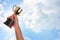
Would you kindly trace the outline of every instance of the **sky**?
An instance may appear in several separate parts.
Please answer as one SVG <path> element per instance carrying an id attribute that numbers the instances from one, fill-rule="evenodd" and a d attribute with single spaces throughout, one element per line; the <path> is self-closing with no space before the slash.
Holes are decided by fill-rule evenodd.
<path id="1" fill-rule="evenodd" d="M 16 40 L 15 30 L 12 26 L 12 28 L 7 27 L 5 24 L 2 23 L 6 20 L 7 17 L 12 15 L 13 13 L 13 5 L 15 5 L 20 6 L 23 11 L 22 11 L 20 15 L 18 15 L 19 24 L 21 28 L 22 34 L 24 38 L 24 40 L 60 40 L 60 0 L 0 0 L 0 40 Z"/>

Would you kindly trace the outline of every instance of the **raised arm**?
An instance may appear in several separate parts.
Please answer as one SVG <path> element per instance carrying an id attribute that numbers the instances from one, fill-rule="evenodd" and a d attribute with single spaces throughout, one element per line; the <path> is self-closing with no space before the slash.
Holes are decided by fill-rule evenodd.
<path id="1" fill-rule="evenodd" d="M 10 18 L 14 20 L 14 24 L 13 27 L 15 28 L 16 38 L 18 40 L 24 40 L 22 34 L 21 29 L 18 23 L 18 20 L 17 15 L 13 14 Z"/>

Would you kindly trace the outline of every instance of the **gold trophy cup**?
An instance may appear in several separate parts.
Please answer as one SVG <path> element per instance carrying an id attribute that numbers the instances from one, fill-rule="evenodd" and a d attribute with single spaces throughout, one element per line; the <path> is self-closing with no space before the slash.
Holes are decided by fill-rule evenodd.
<path id="1" fill-rule="evenodd" d="M 22 9 L 18 6 L 14 5 L 12 9 L 13 9 L 13 12 L 17 15 L 19 15 L 22 11 Z M 13 20 L 9 18 L 7 18 L 7 20 L 3 23 L 6 25 L 11 28 L 14 23 L 14 20 Z"/>

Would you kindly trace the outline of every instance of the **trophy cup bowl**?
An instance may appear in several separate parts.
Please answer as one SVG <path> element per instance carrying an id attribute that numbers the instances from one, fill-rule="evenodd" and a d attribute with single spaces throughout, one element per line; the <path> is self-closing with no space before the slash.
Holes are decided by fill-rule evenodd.
<path id="1" fill-rule="evenodd" d="M 22 9 L 18 6 L 14 5 L 12 9 L 14 10 L 12 11 L 16 14 L 14 15 L 19 15 L 22 11 Z M 3 23 L 6 25 L 11 28 L 14 23 L 14 20 L 13 20 L 9 18 L 7 18 L 7 20 Z"/>
<path id="2" fill-rule="evenodd" d="M 14 5 L 12 9 L 15 13 L 17 15 L 19 15 L 22 11 L 21 7 Z"/>

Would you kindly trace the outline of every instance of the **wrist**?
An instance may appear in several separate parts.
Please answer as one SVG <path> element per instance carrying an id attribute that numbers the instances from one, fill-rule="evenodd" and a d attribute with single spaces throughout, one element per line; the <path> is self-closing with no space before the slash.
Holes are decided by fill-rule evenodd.
<path id="1" fill-rule="evenodd" d="M 19 28 L 19 25 L 15 24 L 17 25 L 14 25 L 14 28 Z"/>

